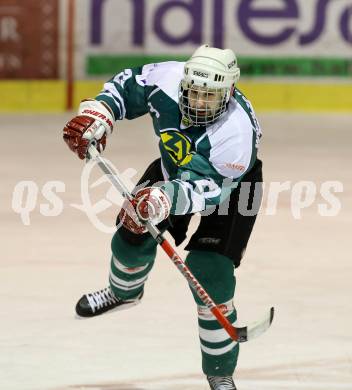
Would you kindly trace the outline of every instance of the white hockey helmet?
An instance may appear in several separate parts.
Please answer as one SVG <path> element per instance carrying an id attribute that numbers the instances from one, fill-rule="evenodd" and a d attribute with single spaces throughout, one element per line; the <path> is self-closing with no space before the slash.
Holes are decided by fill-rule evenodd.
<path id="1" fill-rule="evenodd" d="M 179 104 L 180 110 L 183 116 L 183 122 L 187 125 L 192 125 L 196 126 L 205 125 L 213 122 L 225 113 L 234 87 L 240 77 L 240 70 L 237 65 L 237 60 L 234 52 L 230 49 L 220 49 L 202 45 L 194 53 L 189 60 L 185 63 L 184 72 L 184 76 L 180 83 L 179 94 Z"/>

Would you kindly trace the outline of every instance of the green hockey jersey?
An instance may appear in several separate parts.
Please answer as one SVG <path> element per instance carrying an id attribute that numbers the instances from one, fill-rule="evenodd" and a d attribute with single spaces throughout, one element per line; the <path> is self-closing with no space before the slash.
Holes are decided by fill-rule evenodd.
<path id="1" fill-rule="evenodd" d="M 148 113 L 152 118 L 154 130 L 159 139 L 159 146 L 165 182 L 161 186 L 168 194 L 172 202 L 171 214 L 185 214 L 198 212 L 219 204 L 227 198 L 256 160 L 261 131 L 259 124 L 251 104 L 237 88 L 230 99 L 227 112 L 212 124 L 205 126 L 185 126 L 182 121 L 182 116 L 178 106 L 179 92 L 179 84 L 183 76 L 184 63 L 174 61 L 146 65 L 138 68 L 126 69 L 104 84 L 104 88 L 95 100 L 103 101 L 110 107 L 116 120 L 132 119 Z"/>

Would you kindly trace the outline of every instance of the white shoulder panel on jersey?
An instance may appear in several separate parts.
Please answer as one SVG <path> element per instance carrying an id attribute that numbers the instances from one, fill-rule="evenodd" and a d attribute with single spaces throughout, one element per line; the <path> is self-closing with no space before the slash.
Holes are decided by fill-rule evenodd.
<path id="1" fill-rule="evenodd" d="M 143 66 L 142 74 L 136 77 L 136 81 L 141 85 L 153 85 L 157 86 L 164 92 L 172 99 L 178 104 L 178 95 L 179 83 L 183 77 L 184 67 L 185 62 L 168 61 L 170 62 L 163 62 L 154 64 L 150 64 Z"/>
<path id="2" fill-rule="evenodd" d="M 236 103 L 235 99 L 231 98 L 229 104 L 229 108 L 227 113 L 215 123 L 207 128 L 207 133 L 211 146 L 209 160 L 217 171 L 223 176 L 236 179 L 245 173 L 249 167 L 252 154 L 254 132 L 251 122 L 247 114 L 240 104 Z"/>

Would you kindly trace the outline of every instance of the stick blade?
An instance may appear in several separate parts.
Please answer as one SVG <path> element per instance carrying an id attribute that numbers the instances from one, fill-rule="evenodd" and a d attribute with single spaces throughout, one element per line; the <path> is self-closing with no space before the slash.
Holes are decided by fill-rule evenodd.
<path id="1" fill-rule="evenodd" d="M 274 315 L 274 307 L 271 307 L 270 311 L 269 311 L 263 319 L 245 327 L 237 328 L 238 338 L 238 342 L 246 342 L 251 340 L 259 336 L 265 332 L 271 325 L 273 321 Z"/>

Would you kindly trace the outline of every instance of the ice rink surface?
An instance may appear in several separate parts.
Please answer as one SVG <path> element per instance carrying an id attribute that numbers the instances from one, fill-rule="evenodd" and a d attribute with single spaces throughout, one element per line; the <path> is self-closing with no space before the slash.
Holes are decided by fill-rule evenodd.
<path id="1" fill-rule="evenodd" d="M 0 343 L 0 390 L 189 390 L 207 390 L 207 384 L 202 374 L 195 307 L 186 282 L 161 251 L 148 282 L 142 304 L 132 309 L 87 320 L 76 320 L 73 307 L 82 294 L 106 287 L 108 280 L 111 234 L 98 230 L 79 206 L 82 202 L 80 178 L 84 164 L 71 153 L 61 139 L 61 128 L 71 115 L 1 115 L 0 127 L 1 143 L 1 204 Z M 262 337 L 242 345 L 235 379 L 238 390 L 352 390 L 352 251 L 351 246 L 352 180 L 352 116 L 344 115 L 281 114 L 259 114 L 264 134 L 260 150 L 263 161 L 266 187 L 261 211 L 241 267 L 236 271 L 237 287 L 235 299 L 240 325 L 259 319 L 273 304 L 277 313 L 271 329 Z M 110 140 L 105 154 L 125 176 L 135 182 L 152 159 L 157 157 L 157 143 L 148 117 L 120 123 Z M 100 226 L 112 228 L 117 210 L 107 183 L 103 181 L 98 171 L 94 171 L 88 184 Z M 279 195 L 277 211 L 267 198 L 271 181 L 285 183 L 287 190 Z M 343 192 L 332 193 L 329 203 L 320 192 L 327 181 L 342 182 Z M 57 182 L 56 209 L 48 200 L 52 180 Z M 336 216 L 321 216 L 326 204 L 331 213 L 331 200 L 338 208 Z M 298 200 L 307 196 L 308 207 L 300 210 Z M 22 209 L 33 209 L 29 214 L 18 212 Z M 310 187 L 300 195 L 306 181 Z M 198 222 L 195 216 L 192 228 Z"/>

